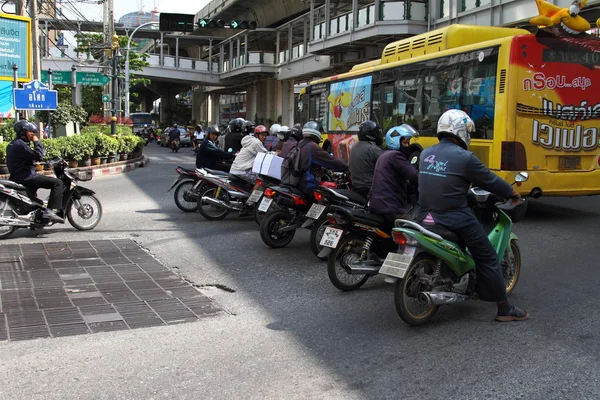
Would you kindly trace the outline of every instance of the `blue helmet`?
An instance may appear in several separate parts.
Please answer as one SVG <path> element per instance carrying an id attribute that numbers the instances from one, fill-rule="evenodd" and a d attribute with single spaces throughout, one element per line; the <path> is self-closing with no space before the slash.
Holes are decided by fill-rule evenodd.
<path id="1" fill-rule="evenodd" d="M 385 138 L 386 148 L 393 150 L 399 150 L 401 147 L 401 139 L 405 138 L 410 140 L 410 138 L 419 136 L 418 132 L 411 126 L 407 124 L 403 124 L 400 126 L 396 126 L 389 129 L 387 133 Z"/>

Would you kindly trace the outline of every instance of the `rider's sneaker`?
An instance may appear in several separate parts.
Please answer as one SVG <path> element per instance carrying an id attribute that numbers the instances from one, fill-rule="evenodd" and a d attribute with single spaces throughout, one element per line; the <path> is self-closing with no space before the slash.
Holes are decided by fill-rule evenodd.
<path id="1" fill-rule="evenodd" d="M 45 209 L 43 213 L 43 218 L 55 222 L 59 223 L 63 223 L 65 222 L 64 219 L 59 216 L 53 211 L 49 209 Z"/>
<path id="2" fill-rule="evenodd" d="M 499 310 L 497 315 L 495 318 L 496 321 L 502 322 L 521 321 L 528 320 L 531 316 L 525 311 L 520 309 L 513 305 L 511 309 L 507 311 L 501 311 Z"/>

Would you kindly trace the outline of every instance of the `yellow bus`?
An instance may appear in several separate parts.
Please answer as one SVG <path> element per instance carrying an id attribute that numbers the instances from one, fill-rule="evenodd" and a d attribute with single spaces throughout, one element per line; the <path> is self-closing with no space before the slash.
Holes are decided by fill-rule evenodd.
<path id="1" fill-rule="evenodd" d="M 348 160 L 355 141 L 359 124 L 368 119 L 378 122 L 385 132 L 396 124 L 409 123 L 420 132 L 420 137 L 411 144 L 415 156 L 423 149 L 437 143 L 436 128 L 438 117 L 448 109 L 462 109 L 470 115 L 477 126 L 470 148 L 489 168 L 508 181 L 512 181 L 516 171 L 529 171 L 530 179 L 519 187 L 521 194 L 537 197 L 541 195 L 566 196 L 600 194 L 599 136 L 600 120 L 600 39 L 584 33 L 574 35 L 559 27 L 540 29 L 534 34 L 522 29 L 461 25 L 457 24 L 389 44 L 385 47 L 381 59 L 357 65 L 349 72 L 311 82 L 299 96 L 306 114 L 303 119 L 317 119 L 323 124 L 328 136 L 323 145 L 338 157 Z"/>

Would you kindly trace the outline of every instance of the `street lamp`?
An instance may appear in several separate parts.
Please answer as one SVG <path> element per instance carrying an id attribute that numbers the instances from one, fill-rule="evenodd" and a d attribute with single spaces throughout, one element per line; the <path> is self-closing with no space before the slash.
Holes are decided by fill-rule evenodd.
<path id="1" fill-rule="evenodd" d="M 130 75 L 129 56 L 131 41 L 135 33 L 141 28 L 145 26 L 154 25 L 158 25 L 159 22 L 150 21 L 143 24 L 134 29 L 129 37 L 126 50 L 125 73 L 125 117 L 129 118 L 130 112 L 130 106 L 129 102 L 130 96 Z"/>

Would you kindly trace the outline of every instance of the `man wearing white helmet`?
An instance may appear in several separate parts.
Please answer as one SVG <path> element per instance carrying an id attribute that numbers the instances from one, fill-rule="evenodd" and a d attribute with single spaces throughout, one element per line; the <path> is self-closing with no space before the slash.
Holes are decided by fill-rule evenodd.
<path id="1" fill-rule="evenodd" d="M 265 148 L 270 151 L 276 146 L 279 141 L 278 134 L 281 127 L 281 125 L 276 123 L 276 124 L 271 125 L 271 126 L 269 130 L 269 135 L 264 143 Z"/>
<path id="2" fill-rule="evenodd" d="M 467 204 L 467 194 L 471 185 L 479 187 L 504 198 L 519 199 L 519 195 L 511 186 L 492 172 L 472 153 L 467 150 L 471 140 L 471 134 L 475 132 L 475 124 L 467 114 L 460 110 L 448 110 L 438 119 L 437 132 L 440 143 L 423 151 L 420 157 L 419 190 L 419 202 L 420 212 L 418 218 L 425 225 L 442 225 L 456 234 L 467 247 L 475 260 L 477 276 L 477 291 L 482 301 L 497 302 L 498 310 L 496 320 L 502 322 L 528 320 L 530 314 L 510 304 L 507 299 L 504 278 L 497 255 L 484 230 Z"/>

